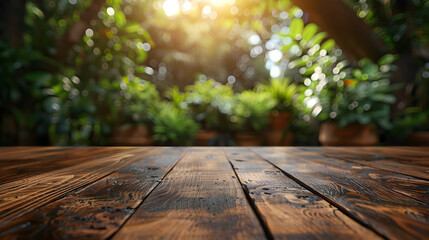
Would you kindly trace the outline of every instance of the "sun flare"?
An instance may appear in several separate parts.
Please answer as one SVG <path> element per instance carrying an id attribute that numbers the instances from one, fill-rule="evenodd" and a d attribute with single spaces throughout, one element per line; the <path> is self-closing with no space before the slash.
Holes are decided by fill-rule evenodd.
<path id="1" fill-rule="evenodd" d="M 180 6 L 178 0 L 166 0 L 163 5 L 163 9 L 164 11 L 167 16 L 173 16 L 179 13 L 180 9 Z"/>

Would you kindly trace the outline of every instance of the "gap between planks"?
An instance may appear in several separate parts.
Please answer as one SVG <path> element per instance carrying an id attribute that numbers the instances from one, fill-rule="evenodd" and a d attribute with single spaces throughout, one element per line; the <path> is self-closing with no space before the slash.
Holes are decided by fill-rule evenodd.
<path id="1" fill-rule="evenodd" d="M 186 154 L 142 204 L 133 215 L 113 237 L 113 239 L 134 239 L 138 238 L 153 239 L 199 239 L 203 238 L 218 239 L 232 238 L 237 239 L 265 239 L 266 237 L 259 220 L 247 201 L 245 193 L 225 155 L 220 148 L 215 150 L 208 148 L 189 148 Z"/>
<path id="2" fill-rule="evenodd" d="M 106 157 L 97 159 L 63 169 L 60 169 L 34 176 L 24 179 L 0 185 L 0 227 L 5 225 L 10 221 L 26 214 L 57 200 L 64 198 L 69 194 L 90 185 L 96 181 L 113 173 L 131 164 L 137 160 L 135 155 L 139 153 L 146 155 L 154 150 L 146 148 L 141 149 L 137 149 L 119 153 Z M 107 162 L 111 165 L 106 165 Z"/>
<path id="3" fill-rule="evenodd" d="M 325 162 L 326 166 L 319 162 L 318 154 L 321 149 L 310 149 L 303 153 L 313 152 L 313 157 L 300 155 L 300 151 L 295 148 L 250 148 L 255 151 L 264 159 L 281 170 L 287 175 L 319 196 L 330 202 L 362 224 L 369 227 L 373 230 L 386 238 L 397 239 L 419 239 L 427 235 L 429 229 L 427 223 L 428 207 L 408 196 L 406 198 L 394 191 L 390 190 L 380 182 L 376 182 L 366 177 L 364 172 L 360 172 L 353 168 L 347 169 L 347 164 L 338 165 L 340 160 L 332 159 L 326 159 L 334 162 Z"/>
<path id="4" fill-rule="evenodd" d="M 352 218 L 334 205 L 319 196 L 308 190 L 307 186 L 299 184 L 294 178 L 291 178 L 275 165 L 265 160 L 255 153 L 244 148 L 229 148 L 224 150 L 231 165 L 236 175 L 243 187 L 250 203 L 261 221 L 273 239 L 284 239 L 307 238 L 316 239 L 322 237 L 330 239 L 379 239 L 384 237 L 371 229 Z"/>

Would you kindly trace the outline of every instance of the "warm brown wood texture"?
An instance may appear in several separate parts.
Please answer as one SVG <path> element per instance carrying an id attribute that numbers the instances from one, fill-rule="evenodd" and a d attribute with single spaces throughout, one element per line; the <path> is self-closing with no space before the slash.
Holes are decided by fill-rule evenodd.
<path id="1" fill-rule="evenodd" d="M 243 191 L 231 167 L 221 149 L 213 150 L 194 149 L 188 151 L 184 157 L 146 200 L 119 232 L 115 235 L 114 239 L 202 239 L 206 238 L 227 239 L 249 239 L 256 238 L 261 239 L 265 236 L 263 230 L 247 201 Z"/>
<path id="2" fill-rule="evenodd" d="M 260 156 L 276 165 L 292 177 L 339 207 L 352 214 L 355 219 L 363 222 L 382 235 L 391 239 L 425 239 L 429 233 L 429 205 L 393 190 L 387 184 L 390 180 L 383 179 L 382 175 L 365 166 L 323 156 L 318 148 L 299 149 L 295 148 L 260 148 L 255 150 Z M 418 184 L 427 190 L 429 186 L 429 181 L 414 179 L 414 184 Z M 392 181 L 404 182 L 412 179 L 402 176 L 407 180 L 391 178 Z"/>
<path id="3" fill-rule="evenodd" d="M 72 166 L 81 163 L 108 156 L 112 154 L 127 150 L 128 148 L 103 148 L 99 147 L 79 148 L 74 147 L 66 148 L 51 147 L 37 148 L 19 148 L 5 149 L 0 156 L 0 184 L 14 181 L 46 172 Z"/>
<path id="4" fill-rule="evenodd" d="M 82 238 L 103 239 L 108 237 L 116 231 L 135 210 L 152 189 L 156 186 L 182 155 L 184 151 L 183 149 L 160 149 L 160 151 L 153 152 L 135 163 L 128 166 L 117 172 L 99 180 L 90 186 L 41 208 L 13 221 L 2 227 L 0 226 L 0 232 L 9 232 L 6 238 L 10 239 L 17 238 L 29 238 L 46 239 L 58 237 L 67 238 Z"/>
<path id="5" fill-rule="evenodd" d="M 398 149 L 390 148 L 389 151 L 378 150 L 377 148 L 361 148 L 352 147 L 348 148 L 329 148 L 320 152 L 326 156 L 355 162 L 361 164 L 385 170 L 398 172 L 407 175 L 428 180 L 429 180 L 429 160 L 428 153 L 424 154 L 420 154 L 406 151 L 398 151 Z"/>
<path id="6" fill-rule="evenodd" d="M 392 147 L 283 147 L 225 148 L 87 147 L 29 147 L 11 148 L 0 148 L 0 239 L 213 239 L 427 239 L 429 232 L 429 150 L 424 148 Z"/>
<path id="7" fill-rule="evenodd" d="M 278 169 L 262 159 L 257 155 L 245 149 L 228 149 L 226 151 L 228 158 L 231 162 L 240 180 L 248 191 L 248 193 L 255 203 L 257 208 L 267 223 L 268 227 L 274 238 L 279 239 L 283 238 L 288 239 L 295 239 L 302 238 L 316 239 L 322 237 L 330 239 L 381 239 L 381 238 L 345 215 L 335 207 L 330 204 L 318 196 L 310 192 L 285 175 Z"/>
<path id="8" fill-rule="evenodd" d="M 16 181 L 0 185 L 0 217 L 3 223 L 6 222 L 55 200 L 72 191 L 85 186 L 131 163 L 139 160 L 139 154 L 143 154 L 146 151 L 153 151 L 153 149 L 148 149 L 142 148 L 121 153 L 109 155 L 109 156 L 96 159 L 93 161 L 85 162 L 67 168 L 55 170 L 26 178 Z"/>

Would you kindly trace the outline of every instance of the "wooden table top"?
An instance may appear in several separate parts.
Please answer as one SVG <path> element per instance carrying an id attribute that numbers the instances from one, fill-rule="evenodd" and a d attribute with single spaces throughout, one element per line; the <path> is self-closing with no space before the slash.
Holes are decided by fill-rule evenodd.
<path id="1" fill-rule="evenodd" d="M 0 148 L 0 239 L 111 239 L 339 239 L 429 239 L 429 149 L 406 147 L 338 147 L 334 148 L 304 147 L 207 148 L 157 147 L 17 147 L 13 148 Z"/>

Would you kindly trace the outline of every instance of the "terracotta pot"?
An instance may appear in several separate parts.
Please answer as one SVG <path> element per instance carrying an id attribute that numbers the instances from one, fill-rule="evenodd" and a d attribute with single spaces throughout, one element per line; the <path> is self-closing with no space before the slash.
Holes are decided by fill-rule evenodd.
<path id="1" fill-rule="evenodd" d="M 237 146 L 260 146 L 261 144 L 261 136 L 254 132 L 239 132 L 234 134 L 234 140 Z"/>
<path id="2" fill-rule="evenodd" d="M 293 142 L 293 135 L 289 130 L 286 134 L 283 140 L 284 141 L 281 141 L 283 133 L 283 130 L 275 129 L 269 129 L 264 132 L 264 136 L 265 140 L 267 146 L 291 146 Z"/>
<path id="3" fill-rule="evenodd" d="M 419 131 L 411 133 L 408 137 L 408 143 L 413 146 L 429 146 L 429 131 Z"/>
<path id="4" fill-rule="evenodd" d="M 272 129 L 285 129 L 288 125 L 290 121 L 291 117 L 291 113 L 286 111 L 274 111 L 269 114 L 270 121 L 269 126 Z"/>
<path id="5" fill-rule="evenodd" d="M 146 126 L 142 125 L 133 125 L 129 126 L 118 126 L 113 129 L 113 136 L 111 139 L 111 145 L 126 146 L 136 146 L 149 145 L 153 145 L 152 135 L 148 128 Z"/>
<path id="6" fill-rule="evenodd" d="M 198 131 L 195 137 L 195 145 L 198 146 L 208 146 L 210 141 L 211 140 L 218 135 L 219 135 L 219 132 L 215 130 L 208 130 L 202 129 Z"/>
<path id="7" fill-rule="evenodd" d="M 376 129 L 374 125 L 363 125 L 356 123 L 348 125 L 342 128 L 339 128 L 336 123 L 323 123 L 320 128 L 319 135 L 319 140 L 322 146 L 368 146 L 375 145 L 379 142 L 378 135 Z"/>

